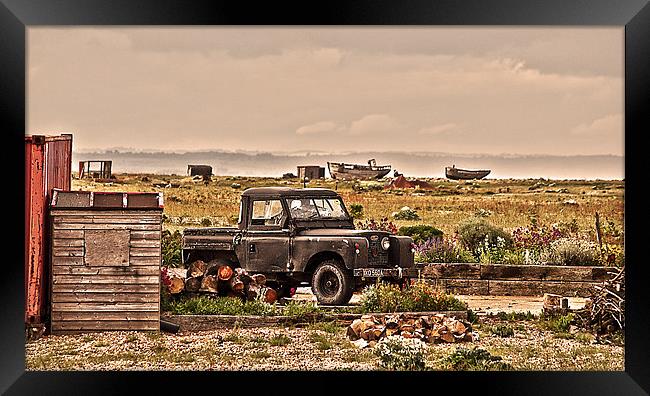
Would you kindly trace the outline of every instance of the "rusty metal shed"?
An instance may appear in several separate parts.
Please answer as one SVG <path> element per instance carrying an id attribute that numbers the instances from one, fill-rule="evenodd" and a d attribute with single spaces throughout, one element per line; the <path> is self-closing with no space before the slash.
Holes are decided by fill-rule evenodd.
<path id="1" fill-rule="evenodd" d="M 79 161 L 79 171 L 78 175 L 79 179 L 87 178 L 102 179 L 112 179 L 112 161 L 108 160 L 92 160 L 90 161 Z"/>
<path id="2" fill-rule="evenodd" d="M 71 189 L 72 139 L 72 134 L 64 134 L 57 136 L 25 135 L 25 297 L 26 301 L 25 312 L 25 325 L 38 325 L 43 324 L 44 320 L 47 292 L 46 288 L 49 264 L 49 235 L 46 231 L 49 226 L 47 212 L 51 193 L 54 188 L 63 189 Z"/>
<path id="3" fill-rule="evenodd" d="M 310 179 L 316 179 L 325 177 L 325 168 L 318 166 L 297 166 L 298 176 L 301 180 L 305 178 Z"/>
<path id="4" fill-rule="evenodd" d="M 212 167 L 208 165 L 188 165 L 188 175 L 193 176 L 202 176 L 205 178 L 210 178 L 212 175 Z"/>
<path id="5" fill-rule="evenodd" d="M 114 330 L 160 330 L 160 278 L 162 215 L 163 210 L 162 193 L 132 193 L 65 191 L 54 190 L 50 213 L 52 226 L 51 273 L 51 334 Z"/>

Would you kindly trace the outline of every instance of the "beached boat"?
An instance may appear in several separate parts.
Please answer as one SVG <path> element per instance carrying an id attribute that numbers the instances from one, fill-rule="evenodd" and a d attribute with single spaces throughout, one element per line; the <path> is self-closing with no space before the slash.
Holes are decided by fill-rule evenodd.
<path id="1" fill-rule="evenodd" d="M 341 180 L 352 179 L 378 179 L 383 177 L 389 173 L 391 169 L 391 165 L 377 166 L 375 159 L 368 160 L 368 165 L 349 164 L 345 163 L 328 162 L 328 169 L 332 178 Z"/>
<path id="2" fill-rule="evenodd" d="M 445 167 L 445 174 L 448 179 L 457 180 L 462 180 L 481 179 L 488 175 L 492 170 L 469 170 L 457 168 L 456 169 L 455 165 L 451 167 Z"/>

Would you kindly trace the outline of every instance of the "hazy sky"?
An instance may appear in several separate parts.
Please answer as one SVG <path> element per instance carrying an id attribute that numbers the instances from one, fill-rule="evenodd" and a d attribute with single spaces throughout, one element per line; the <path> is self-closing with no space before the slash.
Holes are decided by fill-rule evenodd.
<path id="1" fill-rule="evenodd" d="M 624 28 L 417 27 L 287 28 L 212 27 L 172 28 L 60 28 L 28 28 L 28 134 L 73 133 L 75 150 L 123 148 L 172 150 L 240 149 L 269 151 L 320 150 L 324 151 L 405 150 L 460 153 L 515 154 L 623 154 L 623 61 Z"/>

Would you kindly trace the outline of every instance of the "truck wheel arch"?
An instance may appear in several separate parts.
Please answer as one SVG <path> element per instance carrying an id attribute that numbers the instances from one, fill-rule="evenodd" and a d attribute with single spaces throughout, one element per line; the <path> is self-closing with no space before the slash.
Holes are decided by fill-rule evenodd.
<path id="1" fill-rule="evenodd" d="M 328 260 L 335 260 L 340 261 L 341 265 L 345 266 L 345 262 L 342 256 L 336 252 L 330 251 L 321 251 L 311 256 L 304 268 L 304 272 L 309 274 L 313 273 L 317 266 L 321 263 Z"/>

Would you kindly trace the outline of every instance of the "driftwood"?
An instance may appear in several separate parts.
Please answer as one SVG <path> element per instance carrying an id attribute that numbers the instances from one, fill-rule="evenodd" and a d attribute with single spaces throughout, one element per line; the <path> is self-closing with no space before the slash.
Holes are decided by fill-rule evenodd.
<path id="1" fill-rule="evenodd" d="M 609 334 L 619 330 L 624 330 L 625 326 L 625 267 L 610 272 L 611 279 L 604 281 L 602 284 L 593 286 L 593 291 L 584 308 L 576 311 L 576 314 L 583 327 L 599 335 Z"/>

